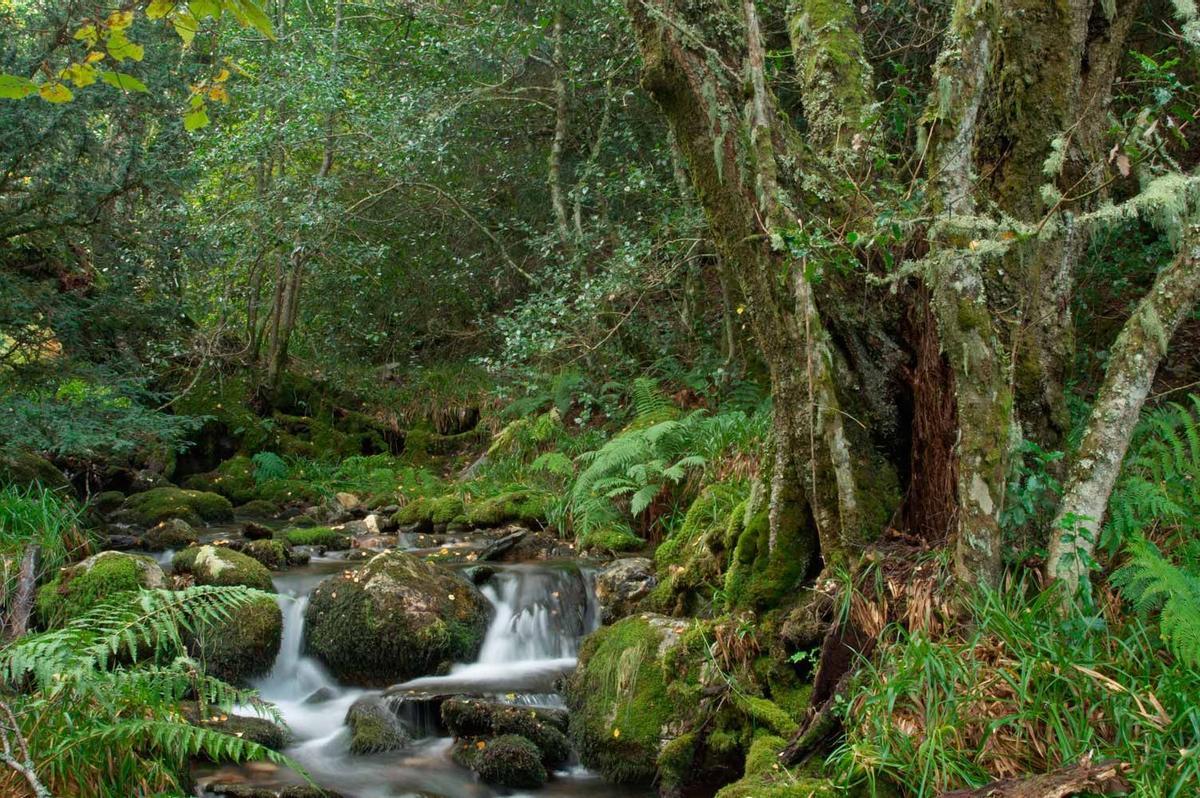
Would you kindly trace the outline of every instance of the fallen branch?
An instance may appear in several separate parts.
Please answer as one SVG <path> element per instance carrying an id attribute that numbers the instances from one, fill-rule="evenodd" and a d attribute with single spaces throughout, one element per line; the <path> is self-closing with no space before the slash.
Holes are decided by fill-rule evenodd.
<path id="1" fill-rule="evenodd" d="M 1110 761 L 1094 764 L 1087 758 L 1076 764 L 1061 768 L 1048 774 L 995 781 L 976 789 L 962 789 L 944 793 L 938 798 L 1066 798 L 1084 793 L 1104 795 L 1126 795 L 1131 787 L 1122 775 L 1130 768 L 1127 764 L 1117 761 Z"/>
<path id="2" fill-rule="evenodd" d="M 21 732 L 15 716 L 10 707 L 5 702 L 0 702 L 0 711 L 3 715 L 0 719 L 0 761 L 25 779 L 36 798 L 53 798 L 52 793 L 39 779 L 26 742 Z"/>
<path id="3" fill-rule="evenodd" d="M 39 545 L 33 544 L 27 547 L 22 559 L 9 627 L 6 631 L 7 639 L 11 640 L 21 636 L 28 630 L 28 624 L 34 601 L 38 567 L 41 551 Z"/>

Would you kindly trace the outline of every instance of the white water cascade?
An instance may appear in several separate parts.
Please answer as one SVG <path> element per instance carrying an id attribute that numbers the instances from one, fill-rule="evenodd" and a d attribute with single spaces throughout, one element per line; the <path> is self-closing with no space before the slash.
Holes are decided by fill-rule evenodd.
<path id="1" fill-rule="evenodd" d="M 310 566 L 276 576 L 275 582 L 284 619 L 282 647 L 270 673 L 255 684 L 262 698 L 275 705 L 293 734 L 293 744 L 284 752 L 304 767 L 317 783 L 348 798 L 491 798 L 515 793 L 495 790 L 476 781 L 472 773 L 454 764 L 449 757 L 450 739 L 428 736 L 402 751 L 357 757 L 348 754 L 349 734 L 343 723 L 348 709 L 358 698 L 378 692 L 340 685 L 316 660 L 302 654 L 303 622 L 309 594 L 324 578 L 347 567 L 345 561 L 316 559 Z M 562 706 L 554 690 L 555 680 L 573 669 L 580 639 L 595 627 L 597 615 L 590 574 L 574 564 L 557 565 L 516 565 L 499 567 L 481 589 L 495 610 L 476 662 L 454 665 L 448 675 L 412 680 L 383 693 L 401 702 L 415 695 L 478 694 L 513 703 Z M 609 785 L 581 768 L 575 767 L 559 772 L 544 788 L 528 794 L 547 798 L 612 798 L 647 794 Z M 267 787 L 297 782 L 296 775 L 285 772 L 249 773 L 249 766 L 234 775 Z M 231 776 L 229 767 L 219 772 L 221 779 Z"/>

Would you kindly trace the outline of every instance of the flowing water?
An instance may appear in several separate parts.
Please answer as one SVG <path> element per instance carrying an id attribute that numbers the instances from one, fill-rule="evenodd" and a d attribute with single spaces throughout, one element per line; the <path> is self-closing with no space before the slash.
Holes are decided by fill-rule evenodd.
<path id="1" fill-rule="evenodd" d="M 449 760 L 450 739 L 439 732 L 434 697 L 458 694 L 480 695 L 511 703 L 562 707 L 552 683 L 573 668 L 580 639 L 598 623 L 590 573 L 576 564 L 501 566 L 481 589 L 496 610 L 476 662 L 453 665 L 448 675 L 416 679 L 382 692 L 417 734 L 428 734 L 403 751 L 365 756 L 349 755 L 349 733 L 343 724 L 348 708 L 361 697 L 380 693 L 341 685 L 315 660 L 302 654 L 303 620 L 309 594 L 324 578 L 347 567 L 343 560 L 315 559 L 310 565 L 274 577 L 285 621 L 281 649 L 271 673 L 255 685 L 263 698 L 277 706 L 295 739 L 285 753 L 303 766 L 316 783 L 351 798 L 489 798 L 502 795 L 534 795 L 546 798 L 643 798 L 653 793 L 609 785 L 576 764 L 559 771 L 544 788 L 527 792 L 502 790 L 478 783 L 472 773 Z M 294 774 L 261 764 L 196 772 L 200 783 L 238 779 L 270 787 L 299 782 Z"/>

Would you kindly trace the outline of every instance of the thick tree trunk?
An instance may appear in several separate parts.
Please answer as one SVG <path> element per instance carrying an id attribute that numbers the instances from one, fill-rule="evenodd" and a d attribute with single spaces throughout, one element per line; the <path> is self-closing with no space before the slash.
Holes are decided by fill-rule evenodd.
<path id="1" fill-rule="evenodd" d="M 1148 294 L 1141 301 L 1112 346 L 1105 379 L 1096 397 L 1081 444 L 1071 467 L 1051 536 L 1047 573 L 1050 578 L 1061 580 L 1072 597 L 1086 575 L 1107 504 L 1142 408 L 1149 393 L 1157 368 L 1165 356 L 1170 338 L 1200 300 L 1200 225 L 1190 226 L 1175 260 L 1159 274 Z"/>

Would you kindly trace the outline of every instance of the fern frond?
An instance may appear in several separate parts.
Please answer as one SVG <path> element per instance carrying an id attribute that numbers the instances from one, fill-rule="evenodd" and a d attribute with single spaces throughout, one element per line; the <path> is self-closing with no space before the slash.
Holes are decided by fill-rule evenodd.
<path id="1" fill-rule="evenodd" d="M 1153 543 L 1141 537 L 1134 537 L 1127 545 L 1131 558 L 1129 563 L 1114 573 L 1112 580 L 1138 612 L 1146 614 L 1158 611 L 1162 637 L 1173 654 L 1191 667 L 1200 667 L 1200 572 L 1192 569 L 1196 566 L 1179 566 L 1167 559 Z"/>

